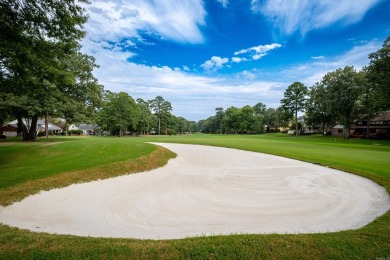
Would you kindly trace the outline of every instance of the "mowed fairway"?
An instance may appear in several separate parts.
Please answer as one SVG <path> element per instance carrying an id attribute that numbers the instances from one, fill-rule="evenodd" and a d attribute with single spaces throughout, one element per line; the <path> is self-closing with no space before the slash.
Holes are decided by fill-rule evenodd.
<path id="1" fill-rule="evenodd" d="M 43 188 L 65 186 L 71 183 L 113 176 L 123 173 L 151 169 L 163 164 L 175 155 L 165 150 L 156 148 L 143 142 L 170 142 L 200 144 L 222 146 L 280 155 L 333 167 L 355 173 L 370 178 L 390 191 L 390 149 L 389 142 L 368 140 L 344 140 L 325 137 L 302 137 L 298 138 L 279 135 L 245 136 L 223 135 L 188 135 L 186 136 L 131 138 L 105 138 L 101 137 L 79 138 L 55 138 L 28 144 L 4 142 L 0 144 L 0 196 L 2 205 L 7 205 Z M 296 258 L 385 258 L 390 256 L 390 214 L 388 213 L 360 230 L 323 234 L 301 235 L 244 235 L 209 237 L 164 241 L 117 239 L 85 238 L 70 236 L 50 235 L 23 231 L 5 226 L 0 227 L 0 258 L 42 257 L 135 258 L 188 258 L 225 257 L 238 258 L 287 257 Z M 23 191 L 16 197 L 14 191 Z"/>

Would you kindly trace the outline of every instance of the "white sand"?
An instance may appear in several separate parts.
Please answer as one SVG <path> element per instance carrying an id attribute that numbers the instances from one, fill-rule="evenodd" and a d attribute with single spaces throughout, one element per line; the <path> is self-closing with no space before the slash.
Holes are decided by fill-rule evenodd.
<path id="1" fill-rule="evenodd" d="M 170 160 L 166 166 L 152 171 L 82 184 L 72 185 L 68 187 L 39 193 L 7 207 L 0 208 L 0 223 L 33 231 L 84 236 L 153 239 L 175 239 L 196 236 L 224 234 L 253 233 L 300 233 L 329 232 L 359 228 L 369 223 L 390 209 L 390 198 L 384 188 L 365 178 L 320 166 L 280 157 L 231 149 L 194 145 L 170 144 L 158 144 L 178 154 L 177 158 Z"/>

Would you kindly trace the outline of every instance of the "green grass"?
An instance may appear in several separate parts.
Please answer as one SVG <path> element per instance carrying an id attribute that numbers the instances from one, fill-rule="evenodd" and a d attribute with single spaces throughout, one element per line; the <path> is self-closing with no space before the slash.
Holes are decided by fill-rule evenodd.
<path id="1" fill-rule="evenodd" d="M 348 140 L 336 139 L 329 137 L 294 137 L 283 135 L 242 136 L 236 135 L 188 135 L 186 136 L 127 138 L 105 138 L 101 137 L 79 138 L 52 138 L 33 143 L 7 142 L 0 142 L 0 198 L 15 192 L 16 187 L 28 191 L 19 196 L 9 197 L 8 202 L 14 201 L 37 191 L 42 183 L 48 183 L 44 188 L 104 177 L 116 176 L 122 172 L 133 172 L 137 170 L 153 168 L 163 164 L 175 155 L 164 150 L 160 150 L 144 142 L 170 142 L 214 145 L 279 155 L 341 169 L 370 178 L 386 188 L 390 193 L 390 141 L 358 140 L 354 139 Z M 370 224 L 358 230 L 324 234 L 278 235 L 241 235 L 206 237 L 161 241 L 122 239 L 85 238 L 81 237 L 35 233 L 0 225 L 0 259 L 41 258 L 114 258 L 118 259 L 183 258 L 233 258 L 256 259 L 269 258 L 278 259 L 282 258 L 297 259 L 390 259 L 390 212 Z M 78 180 L 78 175 L 85 175 L 89 178 Z M 164 157 L 158 161 L 156 157 Z M 95 172 L 103 173 L 97 176 Z"/>
<path id="2" fill-rule="evenodd" d="M 155 149 L 153 145 L 141 143 L 134 138 L 128 138 L 124 143 L 122 139 L 116 138 L 96 138 L 74 137 L 58 137 L 48 140 L 42 138 L 40 142 L 27 144 L 21 143 L 0 146 L 0 189 L 21 183 L 26 180 L 31 180 L 38 179 L 66 172 L 91 168 L 97 165 L 102 166 L 126 160 L 135 158 L 149 154 Z"/>

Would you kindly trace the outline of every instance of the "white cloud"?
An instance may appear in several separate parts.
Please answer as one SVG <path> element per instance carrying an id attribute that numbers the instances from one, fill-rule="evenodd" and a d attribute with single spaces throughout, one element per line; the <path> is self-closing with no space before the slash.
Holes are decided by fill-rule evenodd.
<path id="1" fill-rule="evenodd" d="M 133 38 L 141 40 L 140 32 L 152 35 L 154 34 L 160 37 L 179 42 L 190 43 L 200 43 L 204 41 L 202 34 L 199 27 L 205 25 L 205 20 L 206 12 L 203 5 L 203 1 L 199 0 L 178 1 L 174 0 L 126 0 L 109 2 L 102 0 L 96 0 L 91 3 L 93 4 L 85 6 L 88 11 L 89 19 L 85 27 L 88 32 L 87 37 L 96 41 L 109 40 L 115 42 Z M 133 40 L 129 41 L 134 44 Z"/>
<path id="2" fill-rule="evenodd" d="M 208 60 L 200 66 L 204 69 L 204 70 L 212 72 L 222 68 L 224 64 L 228 63 L 229 61 L 229 59 L 227 58 L 222 58 L 218 56 L 214 56 L 209 60 Z"/>
<path id="3" fill-rule="evenodd" d="M 310 58 L 313 58 L 311 59 L 318 60 L 326 58 L 323 56 L 314 56 Z"/>
<path id="4" fill-rule="evenodd" d="M 224 8 L 228 8 L 227 7 L 229 3 L 229 0 L 217 0 L 217 2 L 219 2 Z"/>
<path id="5" fill-rule="evenodd" d="M 266 0 L 264 1 L 252 0 L 251 5 L 252 11 L 261 13 L 267 17 L 275 27 L 279 29 L 283 33 L 288 35 L 298 31 L 303 35 L 312 30 L 324 28 L 337 22 L 340 22 L 344 25 L 355 23 L 361 20 L 367 11 L 381 0 L 320 0 L 316 1 L 310 0 Z"/>
<path id="6" fill-rule="evenodd" d="M 261 45 L 252 47 L 238 51 L 237 51 L 233 54 L 236 55 L 249 54 L 249 55 L 253 60 L 257 60 L 267 55 L 269 51 L 282 47 L 282 45 L 277 43 L 271 43 L 273 44 Z"/>
<path id="7" fill-rule="evenodd" d="M 233 57 L 231 58 L 232 62 L 239 63 L 242 61 L 244 61 L 244 59 L 247 60 L 244 58 L 237 57 Z"/>
<path id="8" fill-rule="evenodd" d="M 253 73 L 247 70 L 245 70 L 241 72 L 236 74 L 236 77 L 240 79 L 244 79 L 246 80 L 253 81 L 256 77 L 257 76 Z"/>

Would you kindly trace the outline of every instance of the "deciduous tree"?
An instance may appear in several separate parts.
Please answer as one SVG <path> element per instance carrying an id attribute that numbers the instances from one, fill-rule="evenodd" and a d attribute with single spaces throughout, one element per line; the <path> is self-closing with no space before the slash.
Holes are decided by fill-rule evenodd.
<path id="1" fill-rule="evenodd" d="M 298 112 L 303 111 L 305 107 L 306 101 L 306 96 L 308 91 L 306 86 L 303 83 L 299 82 L 295 82 L 289 86 L 284 93 L 284 97 L 281 101 L 281 107 L 286 111 L 290 113 L 295 115 L 296 129 L 296 134 L 298 137 L 298 126 L 297 122 Z"/>

